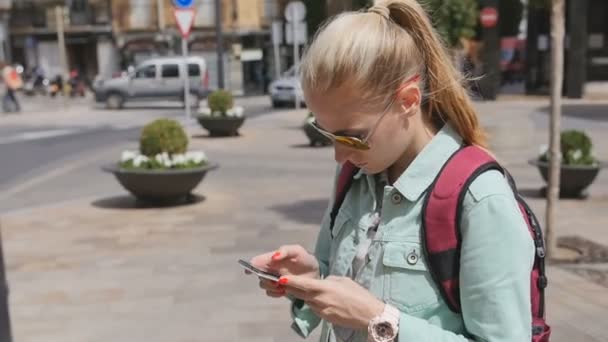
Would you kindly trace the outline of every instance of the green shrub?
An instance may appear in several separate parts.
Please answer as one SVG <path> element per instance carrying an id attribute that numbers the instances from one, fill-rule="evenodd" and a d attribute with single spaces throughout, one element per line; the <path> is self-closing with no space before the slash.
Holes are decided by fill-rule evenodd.
<path id="1" fill-rule="evenodd" d="M 153 157 L 158 154 L 165 152 L 171 155 L 185 153 L 188 145 L 188 139 L 184 130 L 177 121 L 169 119 L 158 119 L 146 125 L 143 129 L 140 138 L 140 153 L 149 157 Z"/>
<path id="2" fill-rule="evenodd" d="M 597 163 L 597 161 L 592 155 L 592 143 L 590 137 L 582 131 L 576 130 L 566 130 L 561 133 L 560 138 L 560 148 L 562 156 L 562 164 L 567 165 L 593 165 Z M 541 161 L 548 161 L 548 151 L 539 157 Z"/>
<path id="3" fill-rule="evenodd" d="M 212 112 L 220 112 L 223 114 L 225 114 L 227 110 L 231 109 L 233 106 L 233 98 L 232 94 L 228 91 L 224 90 L 216 90 L 209 95 L 208 100 L 208 105 Z"/>

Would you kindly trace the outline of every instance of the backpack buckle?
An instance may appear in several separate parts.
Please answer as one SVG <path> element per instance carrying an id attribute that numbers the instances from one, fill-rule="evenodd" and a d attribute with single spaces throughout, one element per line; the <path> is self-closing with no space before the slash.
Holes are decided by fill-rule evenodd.
<path id="1" fill-rule="evenodd" d="M 544 258 L 545 256 L 545 250 L 543 246 L 541 245 L 542 246 L 538 246 L 536 249 L 537 256 L 540 258 Z"/>
<path id="2" fill-rule="evenodd" d="M 538 279 L 538 285 L 539 289 L 544 289 L 546 288 L 548 284 L 548 280 L 546 276 L 544 275 L 540 275 Z"/>

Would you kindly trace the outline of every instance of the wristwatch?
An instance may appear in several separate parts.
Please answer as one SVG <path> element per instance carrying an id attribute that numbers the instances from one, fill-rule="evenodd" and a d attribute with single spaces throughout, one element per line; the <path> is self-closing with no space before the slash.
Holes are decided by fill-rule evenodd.
<path id="1" fill-rule="evenodd" d="M 390 342 L 395 340 L 398 334 L 400 311 L 390 304 L 385 304 L 382 314 L 372 319 L 368 325 L 368 342 Z"/>

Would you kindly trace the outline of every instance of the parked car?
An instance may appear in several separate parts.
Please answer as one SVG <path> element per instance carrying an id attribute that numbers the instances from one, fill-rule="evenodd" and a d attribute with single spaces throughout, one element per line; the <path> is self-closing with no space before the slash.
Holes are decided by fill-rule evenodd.
<path id="1" fill-rule="evenodd" d="M 97 79 L 94 84 L 95 98 L 97 102 L 104 103 L 109 109 L 120 109 L 127 101 L 149 99 L 183 100 L 184 94 L 184 79 L 186 71 L 186 64 L 183 58 L 172 57 L 153 58 L 141 63 L 131 71 L 122 74 L 114 78 L 105 80 Z M 204 59 L 200 57 L 187 57 L 187 63 L 190 91 L 196 104 L 209 93 L 209 80 L 207 67 Z"/>
<path id="2" fill-rule="evenodd" d="M 299 86 L 299 80 L 296 74 L 295 68 L 293 66 L 283 73 L 282 77 L 270 83 L 268 90 L 274 108 L 280 107 L 286 105 L 295 106 L 296 96 L 296 89 L 298 89 L 302 107 L 306 105 L 303 98 L 301 89 Z"/>

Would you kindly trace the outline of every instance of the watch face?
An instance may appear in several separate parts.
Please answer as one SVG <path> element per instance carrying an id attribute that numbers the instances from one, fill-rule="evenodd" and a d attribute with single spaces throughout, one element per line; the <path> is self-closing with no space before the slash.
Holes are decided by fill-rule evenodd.
<path id="1" fill-rule="evenodd" d="M 377 336 L 381 339 L 389 339 L 393 337 L 393 329 L 391 325 L 387 322 L 382 322 L 378 324 L 377 323 L 375 330 Z"/>

